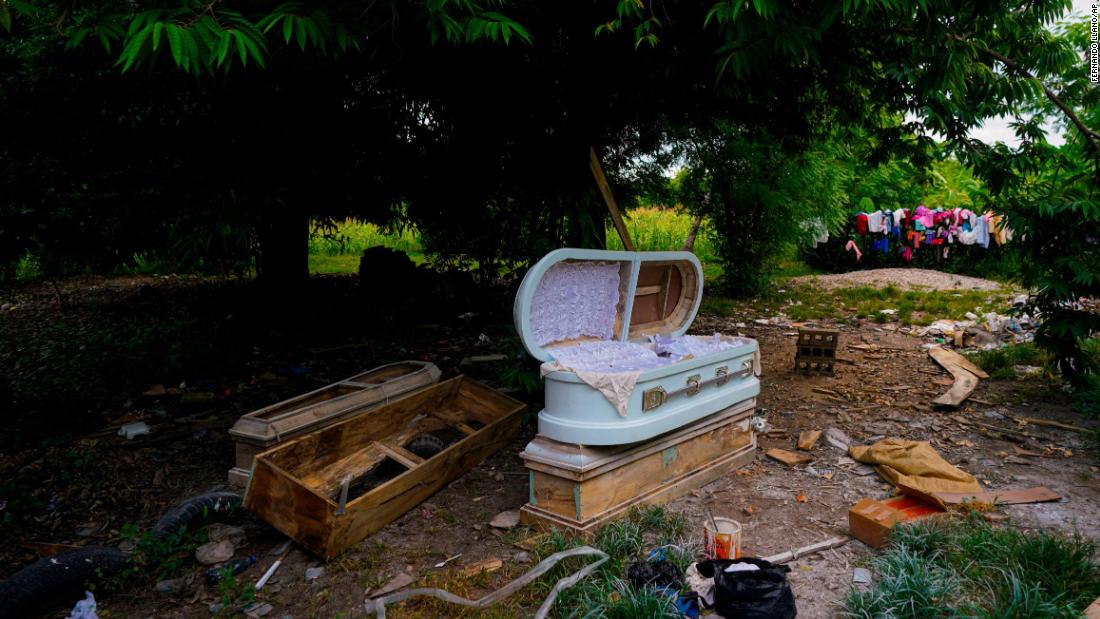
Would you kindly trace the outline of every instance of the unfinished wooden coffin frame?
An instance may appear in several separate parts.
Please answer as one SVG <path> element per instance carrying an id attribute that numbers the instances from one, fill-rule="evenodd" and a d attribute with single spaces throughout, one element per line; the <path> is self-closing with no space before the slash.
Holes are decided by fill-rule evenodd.
<path id="1" fill-rule="evenodd" d="M 242 416 L 229 431 L 236 445 L 235 466 L 229 470 L 228 477 L 230 485 L 243 488 L 247 483 L 255 455 L 276 445 L 339 421 L 351 415 L 386 403 L 418 389 L 437 383 L 441 373 L 437 366 L 429 362 L 410 360 L 383 365 L 336 382 L 321 388 L 254 411 Z"/>
<path id="2" fill-rule="evenodd" d="M 468 378 L 459 377 L 429 387 L 398 400 L 363 411 L 353 417 L 280 445 L 256 456 L 244 503 L 247 508 L 312 552 L 324 558 L 332 558 L 399 517 L 509 443 L 519 430 L 524 404 Z M 457 433 L 461 438 L 433 456 L 422 458 L 406 448 L 415 438 L 426 433 Z M 349 495 L 349 487 L 386 461 L 402 466 L 405 471 L 358 496 Z"/>
<path id="3" fill-rule="evenodd" d="M 559 443 L 540 436 L 535 438 L 521 455 L 529 472 L 529 501 L 520 511 L 521 521 L 539 529 L 559 528 L 588 537 L 609 521 L 623 515 L 634 506 L 664 504 L 752 462 L 755 456 L 756 439 L 750 423 L 755 404 L 753 398 L 679 430 L 647 442 L 629 446 L 597 447 Z"/>

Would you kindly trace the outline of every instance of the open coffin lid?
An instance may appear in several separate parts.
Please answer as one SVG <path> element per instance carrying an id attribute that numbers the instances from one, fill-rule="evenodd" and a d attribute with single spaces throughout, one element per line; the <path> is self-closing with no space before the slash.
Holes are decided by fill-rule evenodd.
<path id="1" fill-rule="evenodd" d="M 534 357 L 544 362 L 556 358 L 553 351 L 587 342 L 602 341 L 642 341 L 650 335 L 681 336 L 688 330 L 698 310 L 702 295 L 703 273 L 698 259 L 691 252 L 630 252 L 565 248 L 548 253 L 528 271 L 517 293 L 514 308 L 514 322 L 526 350 Z"/>

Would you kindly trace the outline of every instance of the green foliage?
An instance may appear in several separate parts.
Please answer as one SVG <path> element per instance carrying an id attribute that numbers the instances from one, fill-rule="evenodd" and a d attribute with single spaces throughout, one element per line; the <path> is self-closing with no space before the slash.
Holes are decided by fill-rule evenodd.
<path id="1" fill-rule="evenodd" d="M 689 213 L 664 207 L 650 206 L 633 208 L 625 214 L 624 218 L 628 233 L 637 251 L 678 251 L 682 249 L 693 225 L 693 218 Z M 709 221 L 703 220 L 696 238 L 693 251 L 704 262 L 716 259 L 716 234 Z M 621 241 L 612 225 L 608 224 L 606 231 L 608 249 L 623 249 Z"/>
<path id="2" fill-rule="evenodd" d="M 976 516 L 961 520 L 931 520 L 896 528 L 885 552 L 871 560 L 870 567 L 876 574 L 876 582 L 868 592 L 852 590 L 844 600 L 845 617 L 864 618 L 894 616 L 917 617 L 1076 617 L 1100 592 L 1100 565 L 1097 561 L 1097 543 L 1079 535 L 1068 537 L 1048 532 L 1023 532 L 1017 529 L 995 527 Z"/>
<path id="3" fill-rule="evenodd" d="M 966 356 L 994 378 L 1009 379 L 1017 378 L 1014 367 L 1018 365 L 1047 366 L 1052 359 L 1050 354 L 1031 343 L 1009 345 L 978 352 L 967 353 Z"/>

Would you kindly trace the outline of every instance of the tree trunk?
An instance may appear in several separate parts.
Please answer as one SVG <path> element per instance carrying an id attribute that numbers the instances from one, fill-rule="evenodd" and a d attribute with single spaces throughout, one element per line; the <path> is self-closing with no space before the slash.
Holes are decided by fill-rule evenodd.
<path id="1" fill-rule="evenodd" d="M 261 282 L 269 286 L 295 286 L 305 283 L 309 278 L 308 261 L 309 217 L 307 212 L 285 205 L 273 206 L 267 210 L 259 232 L 260 256 L 258 267 L 258 277 Z"/>
<path id="2" fill-rule="evenodd" d="M 684 251 L 694 251 L 694 246 L 703 217 L 701 214 L 695 217 L 689 232 L 685 240 L 683 248 Z"/>

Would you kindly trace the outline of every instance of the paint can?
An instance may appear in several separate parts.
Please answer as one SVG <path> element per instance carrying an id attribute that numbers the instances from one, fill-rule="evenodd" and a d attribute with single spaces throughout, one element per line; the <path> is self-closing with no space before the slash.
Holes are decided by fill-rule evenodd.
<path id="1" fill-rule="evenodd" d="M 742 531 L 740 523 L 731 519 L 719 517 L 707 519 L 704 524 L 704 555 L 710 559 L 741 559 Z"/>

